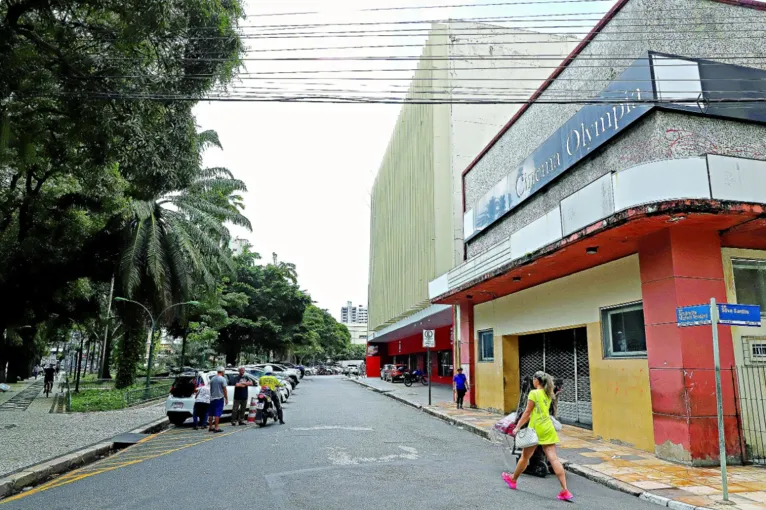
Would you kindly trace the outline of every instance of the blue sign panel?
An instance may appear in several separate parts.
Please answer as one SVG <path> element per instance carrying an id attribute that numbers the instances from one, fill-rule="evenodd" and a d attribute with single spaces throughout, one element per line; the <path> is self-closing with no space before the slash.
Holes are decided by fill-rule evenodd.
<path id="1" fill-rule="evenodd" d="M 510 211 L 602 145 L 629 125 L 651 111 L 654 105 L 650 102 L 654 99 L 653 83 L 647 62 L 648 56 L 638 59 L 600 93 L 595 104 L 586 105 L 546 140 L 512 172 L 501 180 L 476 203 L 473 209 L 473 231 L 465 232 L 465 240 L 469 239 Z"/>
<path id="2" fill-rule="evenodd" d="M 507 175 L 475 203 L 472 209 L 465 213 L 464 240 L 468 241 L 579 162 L 631 124 L 657 107 L 694 112 L 707 115 L 766 122 L 766 107 L 761 100 L 766 92 L 766 70 L 652 53 L 637 59 L 616 79 L 609 84 L 591 104 L 585 106 L 548 138 L 514 170 Z"/>
<path id="3" fill-rule="evenodd" d="M 756 305 L 722 304 L 718 304 L 719 316 L 718 322 L 722 324 L 738 326 L 748 326 L 761 327 L 761 321 L 760 306 Z"/>
<path id="4" fill-rule="evenodd" d="M 677 323 L 678 327 L 691 326 L 708 325 L 712 324 L 710 313 L 710 305 L 694 305 L 696 306 L 678 307 L 677 310 Z"/>

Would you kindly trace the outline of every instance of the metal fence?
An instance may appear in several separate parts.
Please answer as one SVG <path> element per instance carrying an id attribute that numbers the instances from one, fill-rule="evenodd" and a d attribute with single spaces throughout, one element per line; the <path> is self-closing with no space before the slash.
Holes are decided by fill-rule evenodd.
<path id="1" fill-rule="evenodd" d="M 755 464 L 766 465 L 766 364 L 748 364 L 736 367 L 737 391 L 737 396 L 739 403 L 739 417 L 742 434 L 743 447 L 746 461 Z"/>
<path id="2" fill-rule="evenodd" d="M 152 400 L 166 397 L 170 393 L 171 383 L 165 384 L 153 384 L 148 388 L 130 389 L 125 391 L 123 396 L 126 406 L 129 407 Z"/>
<path id="3" fill-rule="evenodd" d="M 117 408 L 127 408 L 154 400 L 164 398 L 169 394 L 173 379 L 163 378 L 151 378 L 149 389 L 143 386 L 126 389 L 119 391 L 114 388 L 114 379 L 80 381 L 80 391 L 93 390 L 103 390 L 104 398 L 113 399 L 117 398 L 123 403 Z M 75 391 L 75 382 L 68 377 L 60 382 L 61 396 L 64 400 L 64 407 L 66 412 L 71 412 L 72 395 Z M 94 407 L 98 408 L 98 404 L 94 402 Z M 85 411 L 92 410 L 86 407 Z"/>

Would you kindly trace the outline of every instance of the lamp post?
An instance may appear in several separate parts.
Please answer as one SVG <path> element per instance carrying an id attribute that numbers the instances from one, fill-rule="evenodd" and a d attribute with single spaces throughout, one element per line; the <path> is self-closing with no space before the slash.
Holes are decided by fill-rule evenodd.
<path id="1" fill-rule="evenodd" d="M 116 301 L 133 303 L 141 307 L 147 314 L 151 320 L 150 343 L 147 365 L 146 386 L 146 390 L 148 393 L 150 385 L 151 369 L 154 346 L 154 335 L 156 327 L 156 320 L 148 308 L 142 304 L 136 301 L 120 297 L 115 297 L 114 300 Z M 167 307 L 158 314 L 157 319 L 161 318 L 164 313 L 172 308 L 179 306 L 190 304 L 191 305 L 199 305 L 199 301 L 188 301 L 186 302 L 177 303 Z"/>

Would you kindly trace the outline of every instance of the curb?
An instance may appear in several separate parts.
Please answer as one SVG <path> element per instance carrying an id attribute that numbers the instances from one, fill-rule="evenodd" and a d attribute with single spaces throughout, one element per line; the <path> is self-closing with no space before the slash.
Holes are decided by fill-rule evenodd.
<path id="1" fill-rule="evenodd" d="M 490 440 L 490 432 L 472 424 L 461 422 L 454 418 L 448 415 L 424 405 L 416 403 L 389 392 L 393 390 L 381 390 L 381 389 L 358 380 L 350 379 L 353 382 L 399 402 L 420 410 L 430 415 L 457 427 L 470 432 L 485 439 Z"/>
<path id="2" fill-rule="evenodd" d="M 707 507 L 700 507 L 677 501 L 649 492 L 625 482 L 620 481 L 584 466 L 579 465 L 562 459 L 562 464 L 565 470 L 610 488 L 658 505 L 676 510 L 714 510 Z M 358 380 L 348 379 L 373 391 L 420 410 L 452 425 L 472 433 L 490 441 L 490 432 L 472 424 L 462 422 L 450 416 L 423 405 L 415 403 L 393 394 L 388 390 L 383 390 Z"/>
<path id="3" fill-rule="evenodd" d="M 0 501 L 4 498 L 15 493 L 20 492 L 27 487 L 39 484 L 49 478 L 83 466 L 96 460 L 110 453 L 113 449 L 114 443 L 110 441 L 103 441 L 93 445 L 74 451 L 44 462 L 29 466 L 0 479 Z M 168 417 L 164 417 L 129 431 L 131 433 L 155 433 L 167 427 L 169 423 Z"/>

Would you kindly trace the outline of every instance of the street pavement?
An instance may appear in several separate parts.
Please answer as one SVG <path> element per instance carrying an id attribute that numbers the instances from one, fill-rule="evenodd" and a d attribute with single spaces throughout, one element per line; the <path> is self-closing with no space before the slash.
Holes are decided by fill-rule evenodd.
<path id="1" fill-rule="evenodd" d="M 112 456 L 15 497 L 0 501 L 0 508 L 92 509 L 242 508 L 251 507 L 279 510 L 380 509 L 407 507 L 438 509 L 455 507 L 559 509 L 568 504 L 555 499 L 559 487 L 555 478 L 521 478 L 518 492 L 511 492 L 499 477 L 504 467 L 501 452 L 490 442 L 338 377 L 316 377 L 303 381 L 285 408 L 286 425 L 271 424 L 264 428 L 223 426 L 223 435 L 191 430 L 189 426 L 174 428 Z M 566 475 L 578 505 L 590 509 L 653 509 L 654 505 L 570 474 Z"/>

